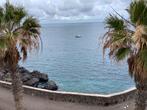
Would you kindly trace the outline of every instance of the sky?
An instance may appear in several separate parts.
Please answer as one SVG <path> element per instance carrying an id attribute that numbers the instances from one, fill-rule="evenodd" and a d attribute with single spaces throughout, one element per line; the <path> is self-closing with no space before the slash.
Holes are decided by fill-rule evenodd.
<path id="1" fill-rule="evenodd" d="M 69 21 L 87 20 L 91 20 L 104 21 L 105 17 L 109 15 L 109 13 L 114 13 L 114 10 L 113 12 L 112 7 L 118 12 L 125 17 L 127 17 L 127 12 L 124 10 L 128 7 L 131 0 L 10 0 L 11 2 L 12 3 L 16 5 L 21 5 L 25 7 L 29 14 L 36 17 L 42 22 L 48 22 L 48 20 L 53 21 L 62 21 L 60 20 Z M 4 4 L 5 2 L 5 0 L 0 0 L 0 5 Z"/>

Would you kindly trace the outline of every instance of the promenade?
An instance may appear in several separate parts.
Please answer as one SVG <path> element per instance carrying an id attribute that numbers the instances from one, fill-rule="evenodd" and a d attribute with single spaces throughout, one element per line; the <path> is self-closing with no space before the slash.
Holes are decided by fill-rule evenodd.
<path id="1" fill-rule="evenodd" d="M 134 105 L 134 101 L 131 101 L 133 100 L 127 102 L 111 106 L 106 107 L 98 106 L 85 105 L 81 104 L 71 103 L 66 102 L 52 101 L 45 99 L 44 99 L 40 97 L 27 95 L 25 93 L 24 98 L 24 103 L 26 110 L 133 110 Z M 11 91 L 4 88 L 0 87 L 0 110 L 15 110 L 14 105 L 12 92 Z"/>

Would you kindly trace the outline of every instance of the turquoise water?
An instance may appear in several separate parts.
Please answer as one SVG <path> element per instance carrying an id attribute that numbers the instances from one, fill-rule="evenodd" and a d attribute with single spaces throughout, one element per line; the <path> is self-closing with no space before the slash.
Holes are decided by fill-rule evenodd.
<path id="1" fill-rule="evenodd" d="M 103 62 L 102 55 L 101 40 L 100 40 L 103 35 L 105 31 L 103 23 L 72 23 L 66 24 L 60 23 L 62 24 L 50 24 L 42 25 L 41 35 L 43 42 L 43 51 L 38 53 L 34 53 L 30 54 L 28 59 L 23 65 L 31 70 L 38 70 L 44 72 L 48 74 L 50 79 L 56 81 L 59 86 L 59 90 L 66 91 L 80 92 L 89 93 L 100 93 L 105 94 L 117 92 L 128 89 L 133 86 L 133 80 L 129 76 L 126 62 L 124 61 L 120 63 L 111 63 L 107 55 L 106 59 L 104 64 Z M 81 35 L 81 38 L 75 38 L 76 35 Z"/>

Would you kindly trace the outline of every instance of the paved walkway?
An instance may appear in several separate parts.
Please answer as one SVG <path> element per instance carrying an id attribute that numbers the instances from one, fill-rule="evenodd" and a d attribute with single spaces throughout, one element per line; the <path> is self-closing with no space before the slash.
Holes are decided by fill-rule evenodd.
<path id="1" fill-rule="evenodd" d="M 73 103 L 61 102 L 52 101 L 38 97 L 34 96 L 24 95 L 24 104 L 26 108 L 26 110 L 133 110 L 134 105 L 133 102 L 135 101 L 130 101 L 120 104 L 112 106 L 105 107 L 97 106 L 84 105 L 78 104 Z M 0 110 L 15 110 L 14 107 L 13 97 L 11 91 L 8 90 L 0 87 Z"/>

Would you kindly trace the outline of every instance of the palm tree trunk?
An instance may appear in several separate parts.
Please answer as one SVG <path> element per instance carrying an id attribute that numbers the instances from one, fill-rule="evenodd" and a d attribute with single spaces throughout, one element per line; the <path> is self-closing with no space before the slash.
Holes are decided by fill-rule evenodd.
<path id="1" fill-rule="evenodd" d="M 135 110 L 145 110 L 146 106 L 147 90 L 147 81 L 143 82 L 145 83 L 136 83 L 137 93 L 136 92 L 135 105 Z"/>
<path id="2" fill-rule="evenodd" d="M 23 107 L 23 91 L 22 82 L 20 77 L 20 73 L 16 71 L 12 71 L 11 75 L 12 81 L 12 89 L 15 103 L 16 110 L 24 110 Z"/>
<path id="3" fill-rule="evenodd" d="M 11 47 L 9 47 L 8 51 L 4 54 L 6 54 L 4 60 L 9 69 L 11 73 L 12 85 L 12 90 L 14 98 L 15 106 L 16 110 L 24 110 L 23 105 L 23 90 L 22 83 L 20 75 L 20 72 L 19 74 L 17 67 L 18 69 L 19 56 L 20 58 L 17 48 L 15 46 L 15 44 L 14 46 L 12 41 Z"/>

